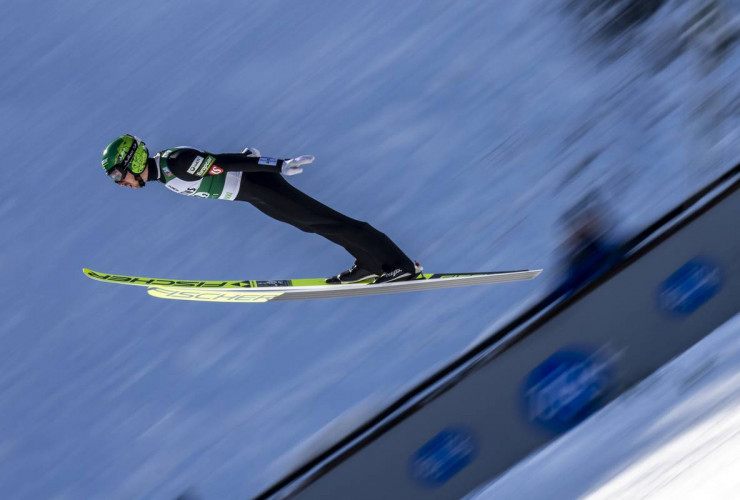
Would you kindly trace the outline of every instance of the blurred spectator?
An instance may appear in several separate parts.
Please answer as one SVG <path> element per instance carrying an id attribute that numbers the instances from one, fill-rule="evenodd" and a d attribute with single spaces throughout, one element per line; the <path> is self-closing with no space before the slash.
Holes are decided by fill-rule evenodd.
<path id="1" fill-rule="evenodd" d="M 593 34 L 611 38 L 619 36 L 630 29 L 643 23 L 653 16 L 668 0 L 565 0 L 564 5 L 580 17 L 585 28 Z"/>
<path id="2" fill-rule="evenodd" d="M 613 224 L 605 202 L 597 191 L 593 189 L 562 215 L 561 222 L 565 236 L 563 247 L 563 262 L 564 276 L 552 294 L 552 298 L 569 295 L 608 270 L 623 259 L 625 251 L 622 240 L 616 236 Z"/>

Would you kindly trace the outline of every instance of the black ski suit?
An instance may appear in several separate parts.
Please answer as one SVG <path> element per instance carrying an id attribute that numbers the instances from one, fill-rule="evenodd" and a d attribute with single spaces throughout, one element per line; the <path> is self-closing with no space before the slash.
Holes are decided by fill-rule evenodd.
<path id="1" fill-rule="evenodd" d="M 168 170 L 167 175 L 186 181 L 198 181 L 210 172 L 198 176 L 190 172 L 198 157 L 215 157 L 215 172 L 242 172 L 240 185 L 235 200 L 250 203 L 268 216 L 291 225 L 305 232 L 318 234 L 346 249 L 355 259 L 358 266 L 379 275 L 397 268 L 414 269 L 414 264 L 388 237 L 367 223 L 350 218 L 328 207 L 289 184 L 280 173 L 283 159 L 267 159 L 236 153 L 212 154 L 189 148 L 178 148 L 167 155 L 166 163 Z M 165 175 L 151 159 L 149 166 L 154 168 L 160 181 L 166 183 Z"/>

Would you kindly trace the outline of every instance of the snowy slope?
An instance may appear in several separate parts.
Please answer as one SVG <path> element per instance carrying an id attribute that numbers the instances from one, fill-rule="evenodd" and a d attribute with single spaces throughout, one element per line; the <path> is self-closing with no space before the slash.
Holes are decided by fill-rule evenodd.
<path id="1" fill-rule="evenodd" d="M 737 473 L 740 443 L 740 316 L 736 316 L 695 346 L 564 436 L 520 463 L 482 491 L 469 497 L 476 500 L 495 499 L 605 499 L 638 498 L 647 500 L 668 499 L 699 499 L 728 500 L 736 498 L 740 482 Z"/>
<path id="2" fill-rule="evenodd" d="M 605 46 L 586 41 L 574 18 L 547 0 L 457 2 L 329 1 L 124 2 L 33 0 L 0 4 L 0 71 L 0 127 L 6 171 L 24 174 L 0 200 L 0 273 L 6 285 L 0 288 L 0 498 L 171 498 L 192 486 L 206 498 L 244 498 L 267 486 L 304 455 L 307 445 L 338 433 L 334 419 L 371 410 L 464 348 L 501 316 L 554 281 L 557 217 L 588 185 L 604 184 L 629 229 L 653 218 L 738 158 L 738 51 L 709 71 L 701 66 L 705 48 L 691 43 L 663 68 L 650 57 L 670 13 L 661 13 L 639 29 L 648 41 L 607 62 Z M 290 181 L 333 207 L 378 226 L 430 271 L 546 268 L 535 282 L 407 295 L 253 306 L 176 303 L 154 300 L 140 291 L 94 283 L 83 278 L 80 267 L 132 274 L 212 279 L 308 277 L 333 275 L 352 263 L 344 252 L 321 239 L 271 221 L 247 205 L 186 199 L 154 185 L 138 192 L 116 188 L 100 173 L 99 154 L 110 140 L 123 132 L 137 133 L 155 150 L 186 143 L 218 152 L 254 145 L 271 156 L 314 154 L 318 161 Z"/>

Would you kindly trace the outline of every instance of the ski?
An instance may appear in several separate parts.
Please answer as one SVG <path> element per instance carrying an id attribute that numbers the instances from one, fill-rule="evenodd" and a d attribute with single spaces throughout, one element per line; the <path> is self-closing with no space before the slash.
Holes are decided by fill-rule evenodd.
<path id="1" fill-rule="evenodd" d="M 253 303 L 277 301 L 360 296 L 406 292 L 526 280 L 533 279 L 540 274 L 542 270 L 441 274 L 421 274 L 410 280 L 379 284 L 372 284 L 369 280 L 363 283 L 351 284 L 327 284 L 323 278 L 313 279 L 207 281 L 201 280 L 182 280 L 142 277 L 101 273 L 85 268 L 83 273 L 91 279 L 105 282 L 147 287 L 150 295 L 164 299 L 215 302 L 232 302 Z"/>

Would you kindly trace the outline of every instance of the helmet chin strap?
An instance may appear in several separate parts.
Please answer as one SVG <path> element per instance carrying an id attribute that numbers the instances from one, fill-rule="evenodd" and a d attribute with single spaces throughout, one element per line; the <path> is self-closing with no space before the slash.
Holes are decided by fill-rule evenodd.
<path id="1" fill-rule="evenodd" d="M 140 188 L 142 188 L 145 186 L 146 182 L 141 178 L 140 174 L 134 174 L 134 177 L 135 179 L 138 183 Z"/>

